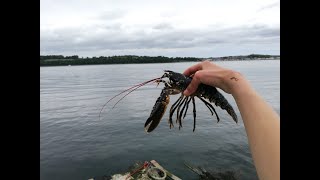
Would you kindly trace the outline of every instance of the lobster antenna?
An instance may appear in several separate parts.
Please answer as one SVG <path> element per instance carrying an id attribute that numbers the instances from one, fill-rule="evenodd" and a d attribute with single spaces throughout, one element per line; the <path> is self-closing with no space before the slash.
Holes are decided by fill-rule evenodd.
<path id="1" fill-rule="evenodd" d="M 116 103 L 112 108 L 112 109 L 125 97 L 132 92 L 141 87 L 145 85 L 146 84 L 148 84 L 146 83 L 144 84 L 143 84 L 135 88 L 130 91 L 120 99 L 116 102 Z"/>
<path id="2" fill-rule="evenodd" d="M 127 91 L 131 90 L 127 95 L 131 92 L 142 86 L 146 84 L 154 81 L 157 80 L 162 79 L 160 78 L 154 78 L 156 79 L 149 80 L 145 82 L 135 85 L 125 90 L 124 90 L 118 94 L 109 99 L 103 106 L 100 111 L 99 114 L 99 119 L 100 121 L 101 113 L 104 108 L 111 100 Z M 120 99 L 120 100 L 124 98 L 124 97 Z M 118 100 L 117 104 L 119 102 Z M 112 110 L 114 108 L 113 106 Z M 134 89 L 132 90 L 130 89 Z"/>

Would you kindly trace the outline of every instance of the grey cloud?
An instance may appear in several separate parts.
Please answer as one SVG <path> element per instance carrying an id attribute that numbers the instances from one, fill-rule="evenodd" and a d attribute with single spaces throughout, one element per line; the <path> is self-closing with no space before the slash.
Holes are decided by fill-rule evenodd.
<path id="1" fill-rule="evenodd" d="M 236 27 L 219 30 L 212 29 L 202 30 L 197 29 L 181 30 L 173 28 L 170 24 L 160 24 L 150 28 L 151 30 L 158 26 L 158 29 L 165 28 L 164 32 L 160 30 L 149 32 L 145 30 L 140 30 L 128 31 L 126 27 L 119 26 L 119 24 L 114 24 L 114 29 L 112 25 L 99 26 L 95 27 L 79 28 L 59 29 L 48 32 L 41 32 L 41 51 L 44 52 L 49 50 L 57 54 L 65 52 L 95 51 L 112 50 L 152 49 L 174 49 L 193 48 L 213 46 L 225 44 L 237 44 L 243 45 L 255 43 L 256 44 L 270 44 L 278 43 L 280 39 L 280 28 L 272 28 L 261 25 Z"/>
<path id="2" fill-rule="evenodd" d="M 105 20 L 115 20 L 120 19 L 126 16 L 127 15 L 126 11 L 119 9 L 115 10 L 109 11 L 105 11 L 101 13 L 97 16 L 97 19 L 104 21 Z"/>
<path id="3" fill-rule="evenodd" d="M 279 1 L 272 3 L 261 7 L 258 11 L 262 11 L 268 9 L 274 8 L 275 7 L 280 6 L 280 1 Z"/>
<path id="4" fill-rule="evenodd" d="M 159 30 L 169 29 L 173 29 L 173 26 L 171 24 L 167 23 L 161 23 L 156 25 L 152 28 L 154 29 Z"/>

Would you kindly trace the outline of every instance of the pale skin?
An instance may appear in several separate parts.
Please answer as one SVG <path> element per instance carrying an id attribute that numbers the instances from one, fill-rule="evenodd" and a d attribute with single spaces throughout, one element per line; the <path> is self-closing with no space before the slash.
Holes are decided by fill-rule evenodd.
<path id="1" fill-rule="evenodd" d="M 188 96 L 195 92 L 199 84 L 201 83 L 217 87 L 230 94 L 233 96 L 239 109 L 241 116 L 243 120 L 248 139 L 251 152 L 259 179 L 264 180 L 276 180 L 280 179 L 280 117 L 273 109 L 254 89 L 242 74 L 233 70 L 221 67 L 209 61 L 204 61 L 186 69 L 183 74 L 189 76 L 193 76 L 193 80 L 184 92 L 184 95 Z"/>

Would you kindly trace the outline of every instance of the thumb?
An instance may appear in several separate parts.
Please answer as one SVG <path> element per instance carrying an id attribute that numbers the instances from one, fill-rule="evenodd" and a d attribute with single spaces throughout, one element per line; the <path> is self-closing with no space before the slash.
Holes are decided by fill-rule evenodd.
<path id="1" fill-rule="evenodd" d="M 200 79 L 201 75 L 201 71 L 197 71 L 193 77 L 193 78 L 191 82 L 183 93 L 184 93 L 185 96 L 188 96 L 192 94 L 196 91 L 198 87 L 201 82 Z"/>

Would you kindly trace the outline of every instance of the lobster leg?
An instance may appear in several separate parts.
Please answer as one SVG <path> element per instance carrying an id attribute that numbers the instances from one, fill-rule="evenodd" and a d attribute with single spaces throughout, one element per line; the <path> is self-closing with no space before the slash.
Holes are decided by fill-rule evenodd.
<path id="1" fill-rule="evenodd" d="M 170 109 L 170 113 L 175 110 L 172 110 L 176 108 L 175 106 L 179 104 L 179 103 L 183 97 L 183 95 L 181 95 L 176 102 L 172 105 Z"/>
<path id="2" fill-rule="evenodd" d="M 170 124 L 170 130 L 172 125 L 173 128 L 172 117 L 174 112 L 179 105 L 183 97 L 183 94 L 181 94 L 181 95 L 177 101 L 171 106 L 170 111 L 169 120 L 168 120 Z"/>
<path id="3" fill-rule="evenodd" d="M 171 106 L 170 111 L 170 113 L 168 121 L 170 125 L 170 130 L 172 126 L 173 127 L 172 117 L 175 110 L 179 104 L 183 97 L 183 94 L 182 94 L 175 103 Z"/>
<path id="4" fill-rule="evenodd" d="M 195 101 L 194 97 L 192 97 L 193 109 L 194 122 L 193 133 L 195 131 L 196 119 L 196 110 Z"/>
<path id="5" fill-rule="evenodd" d="M 187 103 L 185 112 L 183 118 L 184 119 L 186 115 L 188 108 L 190 102 L 192 98 L 190 98 Z"/>
<path id="6" fill-rule="evenodd" d="M 185 108 L 188 102 L 189 97 L 188 96 L 185 98 L 185 102 L 181 111 L 180 110 L 179 119 L 179 124 L 180 122 L 179 130 L 181 126 L 182 128 L 182 124 L 181 119 Z"/>
<path id="7" fill-rule="evenodd" d="M 204 101 L 204 103 L 210 111 L 213 117 L 214 112 L 212 111 L 211 107 L 209 107 L 207 103 L 200 97 L 198 97 L 203 103 Z"/>
<path id="8" fill-rule="evenodd" d="M 204 103 L 208 108 L 211 112 L 213 116 L 213 114 L 212 110 L 213 110 L 217 118 L 217 122 L 221 121 L 220 120 L 218 115 L 215 110 L 213 106 L 202 98 L 203 97 L 198 96 L 198 98 L 204 102 Z"/>
<path id="9" fill-rule="evenodd" d="M 214 92 L 213 94 L 205 94 L 201 97 L 203 97 L 210 100 L 209 101 L 213 103 L 217 106 L 221 107 L 221 109 L 226 110 L 228 113 L 233 119 L 237 124 L 238 121 L 237 116 L 233 108 L 229 103 L 225 97 L 218 91 L 217 90 L 216 88 L 212 87 L 207 87 L 210 88 L 210 91 L 208 89 L 207 92 Z"/>
<path id="10" fill-rule="evenodd" d="M 182 105 L 186 100 L 186 97 L 184 97 L 182 101 L 179 105 L 177 110 L 177 114 L 176 123 L 179 122 L 179 126 L 180 128 L 181 124 L 179 120 L 179 115 L 180 109 Z"/>

